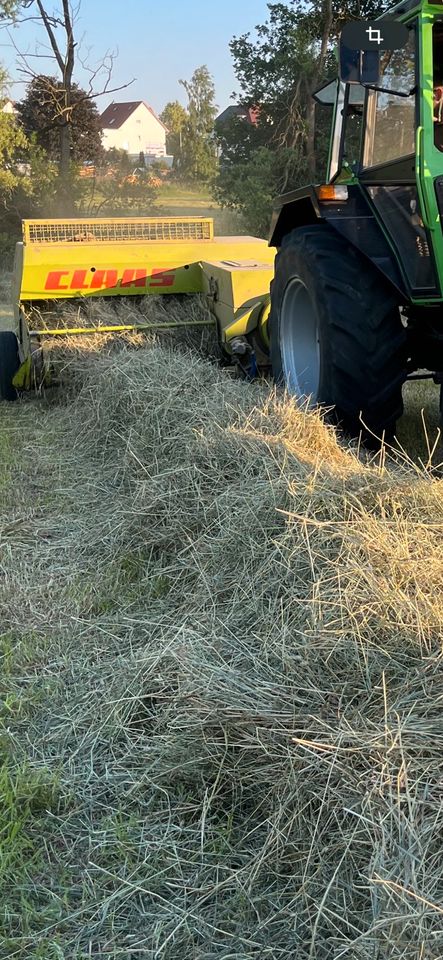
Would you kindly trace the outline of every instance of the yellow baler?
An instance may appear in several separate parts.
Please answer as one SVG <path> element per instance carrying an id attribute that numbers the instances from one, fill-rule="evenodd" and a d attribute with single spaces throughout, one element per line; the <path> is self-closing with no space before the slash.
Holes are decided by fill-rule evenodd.
<path id="1" fill-rule="evenodd" d="M 44 338 L 105 332 L 119 333 L 124 331 L 154 329 L 154 324 L 91 326 L 32 328 L 32 307 L 72 299 L 173 294 L 206 294 L 220 341 L 228 353 L 241 354 L 251 349 L 251 337 L 255 334 L 265 351 L 270 282 L 273 274 L 274 250 L 263 240 L 247 236 L 214 237 L 213 222 L 210 218 L 169 218 L 82 219 L 60 220 L 28 220 L 23 222 L 23 241 L 17 245 L 13 281 L 16 340 L 14 349 L 10 333 L 1 335 L 7 360 L 0 367 L 0 394 L 7 399 L 33 382 L 33 343 Z M 206 323 L 201 320 L 190 320 L 189 325 Z M 180 326 L 179 321 L 166 326 Z"/>

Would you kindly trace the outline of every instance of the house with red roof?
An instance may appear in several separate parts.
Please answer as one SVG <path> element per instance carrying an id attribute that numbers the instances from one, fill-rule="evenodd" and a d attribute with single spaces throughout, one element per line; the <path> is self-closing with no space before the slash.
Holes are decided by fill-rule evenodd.
<path id="1" fill-rule="evenodd" d="M 130 156 L 137 158 L 142 151 L 146 156 L 162 158 L 166 155 L 166 137 L 167 129 L 151 107 L 145 101 L 133 101 L 129 102 L 113 102 L 105 110 L 101 117 L 101 123 L 103 131 L 103 145 L 106 150 L 113 148 L 126 151 Z"/>
<path id="2" fill-rule="evenodd" d="M 229 123 L 235 119 L 239 119 L 253 126 L 257 126 L 259 119 L 259 115 L 260 111 L 258 107 L 254 106 L 246 106 L 239 104 L 235 105 L 230 105 L 215 118 L 215 125 L 220 128 Z"/>

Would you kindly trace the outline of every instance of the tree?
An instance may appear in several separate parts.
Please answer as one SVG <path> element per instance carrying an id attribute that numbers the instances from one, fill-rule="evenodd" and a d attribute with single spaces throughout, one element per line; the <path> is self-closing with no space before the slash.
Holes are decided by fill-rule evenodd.
<path id="1" fill-rule="evenodd" d="M 182 148 L 184 132 L 188 119 L 188 114 L 185 108 L 177 101 L 173 101 L 167 103 L 163 111 L 159 117 L 167 129 L 166 144 L 168 154 L 174 156 L 174 169 L 180 169 Z"/>
<path id="2" fill-rule="evenodd" d="M 15 18 L 18 3 L 17 0 L 0 0 L 0 20 L 11 19 Z"/>
<path id="3" fill-rule="evenodd" d="M 206 181 L 212 178 L 216 172 L 217 166 L 217 155 L 214 131 L 214 122 L 217 110 L 214 101 L 215 90 L 211 74 L 206 66 L 201 66 L 195 70 L 190 81 L 179 80 L 186 91 L 188 98 L 187 116 L 183 131 L 180 167 L 183 176 L 192 180 Z"/>
<path id="4" fill-rule="evenodd" d="M 46 151 L 50 159 L 60 163 L 61 159 L 61 146 L 60 127 L 63 123 L 63 108 L 65 93 L 62 82 L 55 78 L 42 75 L 34 78 L 29 85 L 25 98 L 18 106 L 19 116 L 24 130 L 28 137 L 35 135 L 36 142 Z M 72 108 L 72 118 L 70 126 L 70 162 L 98 161 L 102 154 L 100 115 L 95 104 L 77 84 L 72 83 L 70 93 Z"/>
<path id="5" fill-rule="evenodd" d="M 54 165 L 49 163 L 46 156 L 33 139 L 28 139 L 14 114 L 7 113 L 2 109 L 6 96 L 6 76 L 4 71 L 0 68 L 0 236 L 0 248 L 3 256 L 12 257 L 14 246 L 20 234 L 21 220 L 26 217 L 41 215 L 44 208 L 49 209 L 53 200 L 56 171 Z"/>
<path id="6" fill-rule="evenodd" d="M 73 9 L 70 0 L 61 0 L 60 10 L 55 5 L 54 0 L 0 0 L 0 9 L 3 19 L 8 18 L 14 23 L 21 23 L 20 19 L 33 21 L 40 26 L 46 37 L 49 47 L 47 52 L 42 52 L 40 48 L 32 57 L 20 51 L 14 43 L 21 66 L 22 73 L 33 81 L 40 75 L 34 69 L 35 58 L 53 61 L 59 73 L 57 95 L 53 100 L 54 118 L 57 122 L 59 134 L 59 181 L 61 205 L 65 214 L 73 208 L 71 171 L 73 127 L 74 116 L 86 100 L 93 101 L 99 96 L 119 90 L 129 84 L 111 88 L 112 69 L 114 57 L 112 53 L 107 53 L 97 67 L 91 67 L 80 59 L 78 44 L 75 38 L 75 22 L 80 10 L 80 1 Z M 89 89 L 80 98 L 76 97 L 76 86 L 73 79 L 76 59 L 80 60 L 82 67 L 90 74 Z"/>
<path id="7" fill-rule="evenodd" d="M 232 40 L 230 46 L 239 87 L 238 100 L 247 106 L 258 108 L 257 124 L 248 124 L 241 120 L 234 121 L 218 132 L 221 155 L 220 174 L 217 181 L 216 195 L 220 202 L 243 212 L 249 225 L 258 218 L 252 196 L 241 186 L 249 182 L 248 165 L 254 180 L 257 165 L 262 172 L 266 166 L 270 176 L 269 191 L 275 196 L 315 178 L 324 171 L 330 117 L 326 108 L 318 107 L 318 114 L 311 94 L 322 82 L 338 73 L 333 50 L 344 22 L 357 18 L 374 19 L 387 5 L 384 0 L 290 0 L 268 4 L 269 20 L 256 28 L 255 35 L 245 34 Z M 262 206 L 261 233 L 266 231 L 265 220 L 269 221 L 270 210 Z M 265 164 L 264 149 L 269 154 Z"/>
<path id="8" fill-rule="evenodd" d="M 5 112 L 3 108 L 6 98 L 6 85 L 7 79 L 5 71 L 0 67 L 0 205 L 5 208 L 19 182 L 20 177 L 16 167 L 27 146 L 27 141 L 23 132 L 17 123 L 14 115 Z"/>
<path id="9" fill-rule="evenodd" d="M 259 146 L 246 161 L 226 165 L 222 168 L 215 187 L 215 196 L 224 207 L 242 215 L 249 231 L 255 236 L 266 237 L 269 231 L 270 215 L 275 196 L 284 192 L 283 185 L 287 181 L 297 183 L 299 171 L 297 152 L 286 149 L 274 151 L 264 146 Z"/>

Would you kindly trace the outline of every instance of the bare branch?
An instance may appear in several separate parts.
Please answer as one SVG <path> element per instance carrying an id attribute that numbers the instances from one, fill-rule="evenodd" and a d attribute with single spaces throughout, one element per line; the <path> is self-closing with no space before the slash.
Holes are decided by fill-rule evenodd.
<path id="1" fill-rule="evenodd" d="M 51 22 L 43 6 L 42 0 L 36 0 L 42 21 L 45 27 L 47 33 L 56 59 L 59 67 L 62 73 L 64 72 L 64 63 L 53 29 Z"/>
<path id="2" fill-rule="evenodd" d="M 17 26 L 21 24 L 30 22 L 41 23 L 41 18 L 38 16 L 31 16 L 27 17 L 17 17 L 12 21 L 5 21 L 5 27 Z"/>
<path id="3" fill-rule="evenodd" d="M 102 96 L 111 94 L 126 89 L 136 81 L 133 79 L 125 84 L 114 87 L 109 87 L 107 86 L 100 91 L 96 91 L 92 94 L 80 98 L 75 102 L 80 103 L 85 100 L 89 100 L 98 98 Z"/>
<path id="4" fill-rule="evenodd" d="M 74 64 L 74 54 L 76 45 L 74 40 L 73 27 L 70 8 L 69 4 L 69 0 L 63 0 L 64 23 L 67 42 L 66 57 L 63 72 L 63 77 L 65 85 L 68 87 L 72 79 Z"/>
<path id="5" fill-rule="evenodd" d="M 73 128 L 77 111 L 81 124 L 81 106 L 100 97 L 127 89 L 135 80 L 113 86 L 112 76 L 116 53 L 108 50 L 101 61 L 89 63 L 88 55 L 81 57 L 75 35 L 75 27 L 81 7 L 81 0 L 58 0 L 59 12 L 55 12 L 55 0 L 21 0 L 22 15 L 17 22 L 38 24 L 43 31 L 44 44 L 38 38 L 32 51 L 19 49 L 13 31 L 9 31 L 9 40 L 16 53 L 19 73 L 24 81 L 37 81 L 38 101 L 45 110 L 39 122 L 45 125 L 38 130 L 47 139 L 51 131 L 58 128 L 59 134 L 57 147 L 60 179 L 59 186 L 63 210 L 73 205 L 70 183 L 71 160 L 77 145 Z M 80 89 L 73 80 L 76 61 L 82 66 L 86 76 L 85 89 Z M 45 76 L 44 61 L 48 63 L 48 71 L 57 76 Z M 31 115 L 29 121 L 30 130 L 34 121 Z"/>
<path id="6" fill-rule="evenodd" d="M 16 53 L 19 63 L 22 62 L 24 66 L 19 68 L 18 66 L 19 72 L 24 72 L 29 73 L 30 76 L 35 76 L 35 72 L 30 69 L 28 65 L 27 60 L 32 58 L 53 59 L 52 56 L 50 57 L 43 55 L 36 54 L 22 53 L 18 48 L 14 38 L 9 30 L 6 30 L 11 44 Z"/>

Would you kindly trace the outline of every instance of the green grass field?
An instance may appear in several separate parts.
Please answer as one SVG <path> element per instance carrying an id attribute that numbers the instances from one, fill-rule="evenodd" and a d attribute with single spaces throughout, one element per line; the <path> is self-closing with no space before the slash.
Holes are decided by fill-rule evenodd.
<path id="1" fill-rule="evenodd" d="M 167 216 L 204 216 L 213 218 L 216 235 L 243 235 L 247 232 L 240 216 L 231 211 L 222 209 L 213 198 L 209 187 L 204 186 L 180 184 L 173 181 L 165 181 L 159 189 L 154 208 L 147 202 L 143 201 L 143 189 L 137 193 L 137 197 L 127 201 L 124 208 L 119 200 L 118 211 L 114 214 L 112 201 L 103 207 L 104 195 L 99 186 L 94 188 L 94 195 L 91 202 L 88 185 L 84 183 L 83 213 L 89 215 L 108 216 L 148 216 L 161 213 Z"/>
<path id="2" fill-rule="evenodd" d="M 213 199 L 208 188 L 203 187 L 199 189 L 172 183 L 165 183 L 160 190 L 158 204 L 163 211 L 172 216 L 205 216 L 213 218 L 215 233 L 219 235 L 237 235 L 247 233 L 240 217 L 231 211 L 223 210 Z"/>
<path id="3" fill-rule="evenodd" d="M 439 630 L 439 548 L 432 545 L 429 518 L 440 489 L 414 467 L 428 466 L 438 432 L 438 389 L 428 384 L 408 384 L 398 438 L 410 463 L 405 474 L 393 479 L 381 466 L 364 475 L 318 421 L 273 408 L 263 387 L 231 382 L 192 356 L 187 362 L 157 348 L 112 354 L 109 362 L 96 345 L 89 352 L 60 351 L 59 367 L 66 390 L 0 406 L 0 608 L 0 960 L 167 960 L 231 958 L 282 960 L 329 957 L 341 902 L 354 911 L 348 942 L 362 919 L 353 898 L 365 888 L 359 872 L 353 888 L 344 887 L 364 850 L 384 867 L 388 880 L 406 882 L 431 902 L 437 894 L 424 851 L 440 814 L 432 800 L 420 800 L 428 764 L 435 773 L 438 719 L 419 718 L 417 739 L 429 735 L 429 754 L 407 797 L 397 797 L 398 783 L 422 761 L 414 736 L 409 761 L 407 751 L 414 711 L 434 702 L 432 638 Z M 387 897 L 375 910 L 374 928 L 396 932 L 400 917 L 407 939 L 380 945 L 379 958 L 435 957 L 418 942 L 416 911 Z M 343 710 L 343 725 L 329 769 L 326 753 L 293 769 L 292 732 L 318 722 L 316 738 L 333 735 Z M 351 804 L 360 789 L 366 824 L 345 867 L 330 917 L 320 914 L 356 832 L 334 813 Z M 168 187 L 160 199 L 169 213 L 224 216 L 205 194 Z M 420 696 L 415 696 L 421 651 L 414 647 L 403 704 L 398 651 L 422 635 L 426 638 Z M 329 860 L 303 840 L 303 822 L 295 812 L 303 803 L 313 845 L 324 811 L 333 811 L 322 836 Z M 302 721 L 298 683 L 310 643 L 318 659 L 299 688 L 307 691 Z M 9 279 L 1 278 L 0 325 L 10 329 Z M 294 902 L 312 858 L 311 897 Z M 296 911 L 305 913 L 307 951 L 294 932 Z M 346 669 L 357 660 L 352 682 L 361 688 L 346 694 Z M 355 629 L 358 645 L 352 639 L 339 669 L 341 644 Z M 309 953 L 311 936 L 325 936 L 318 954 Z M 289 503 L 296 519 L 279 533 Z M 289 582 L 280 606 L 276 602 L 281 577 Z M 372 712 L 363 734 L 366 700 L 372 695 Z M 435 919 L 429 906 L 419 936 Z M 385 681 L 393 715 L 379 694 Z M 353 775 L 351 763 L 360 750 L 362 764 Z M 403 709 L 406 744 L 398 743 Z M 369 801 L 365 793 L 367 778 L 376 785 Z M 308 769 L 308 793 L 298 796 Z M 355 530 L 347 519 L 355 509 Z"/>
<path id="4" fill-rule="evenodd" d="M 241 383 L 196 355 L 171 349 L 135 342 L 123 350 L 76 345 L 55 355 L 64 390 L 0 407 L 0 604 L 0 960 L 224 960 L 333 960 L 338 953 L 384 960 L 437 959 L 441 924 L 441 709 L 441 494 L 428 475 L 357 461 L 315 417 L 274 399 L 266 385 Z M 428 397 L 423 392 L 407 414 L 416 426 Z"/>
<path id="5" fill-rule="evenodd" d="M 0 408 L 0 960 L 366 960 L 437 960 L 441 957 L 443 768 L 441 762 L 442 490 L 429 469 L 440 461 L 437 386 L 408 383 L 397 439 L 405 460 L 355 458 L 318 419 L 275 399 L 270 385 L 237 381 L 192 351 L 183 356 L 170 335 L 113 347 L 94 341 L 55 348 L 54 359 L 63 386 Z M 161 186 L 157 206 L 166 216 L 213 216 L 217 235 L 245 234 L 240 218 L 216 205 L 209 191 L 170 182 Z M 0 273 L 0 329 L 11 329 L 10 278 Z M 202 307 L 192 301 L 173 305 L 183 319 Z M 154 298 L 140 309 L 155 310 Z"/>

